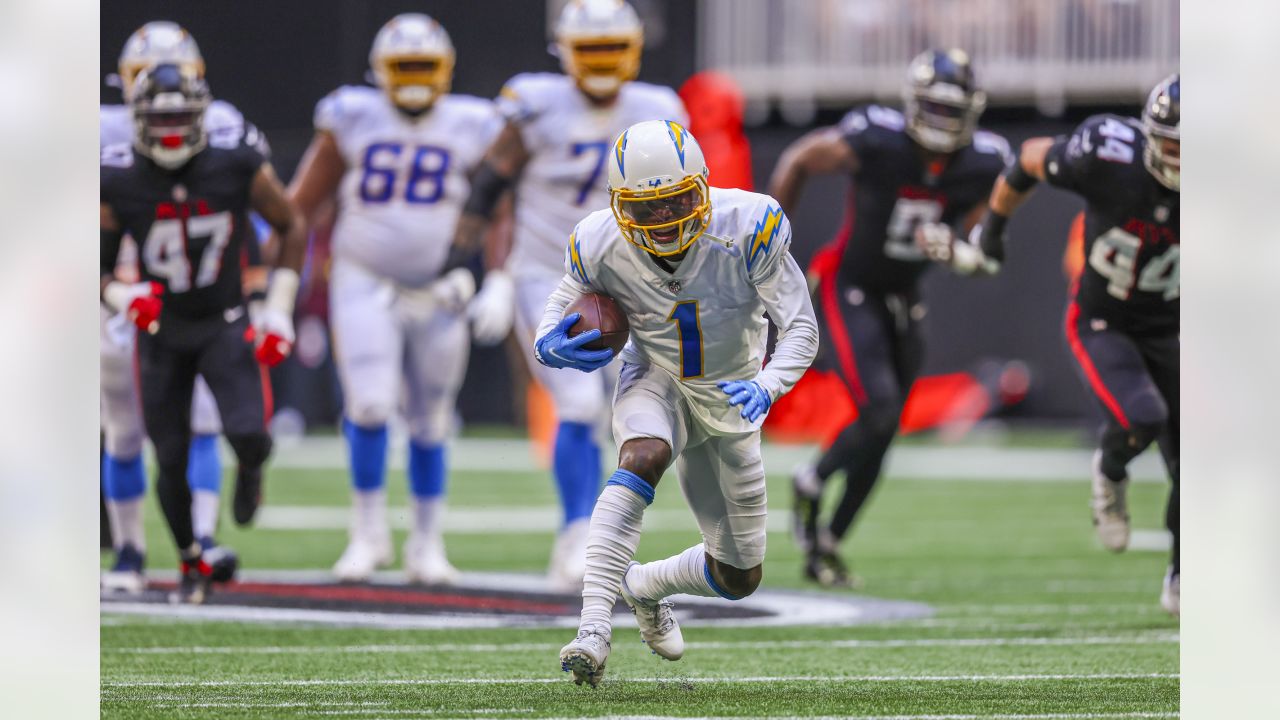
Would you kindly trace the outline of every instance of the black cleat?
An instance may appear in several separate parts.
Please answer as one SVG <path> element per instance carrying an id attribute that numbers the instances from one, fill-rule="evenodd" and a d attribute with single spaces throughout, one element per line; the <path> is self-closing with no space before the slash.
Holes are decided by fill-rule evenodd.
<path id="1" fill-rule="evenodd" d="M 850 573 L 842 559 L 835 552 L 812 552 L 807 555 L 804 570 L 804 576 L 825 588 L 855 589 L 861 587 L 862 583 L 860 579 Z"/>
<path id="2" fill-rule="evenodd" d="M 202 548 L 198 555 L 183 559 L 180 565 L 180 581 L 177 593 L 171 598 L 172 602 L 183 604 L 204 604 L 212 593 L 213 583 L 223 583 L 232 580 L 238 567 L 238 558 L 234 552 L 228 548 L 217 546 Z"/>
<path id="3" fill-rule="evenodd" d="M 242 465 L 237 470 L 236 482 L 233 500 L 233 517 L 238 526 L 246 526 L 252 522 L 260 505 L 262 496 L 262 467 L 248 468 Z"/>

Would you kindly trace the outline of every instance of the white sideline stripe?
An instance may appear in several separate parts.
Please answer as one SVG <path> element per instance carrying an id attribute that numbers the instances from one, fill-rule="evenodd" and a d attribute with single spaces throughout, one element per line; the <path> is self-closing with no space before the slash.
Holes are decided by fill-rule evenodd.
<path id="1" fill-rule="evenodd" d="M 807 720 L 1091 720 L 1114 719 L 1177 718 L 1178 712 L 1129 712 L 1127 713 L 1077 713 L 1055 714 L 985 714 L 981 715 L 963 714 L 933 715 L 817 716 L 802 716 Z M 704 716 L 695 718 L 686 716 L 627 715 L 610 715 L 600 717 L 600 720 L 737 720 L 742 716 Z M 569 718 L 553 718 L 549 720 L 573 720 Z"/>
<path id="2" fill-rule="evenodd" d="M 561 520 L 561 508 L 551 506 L 533 507 L 525 506 L 489 506 L 485 508 L 450 507 L 443 517 L 443 529 L 448 534 L 485 535 L 529 533 L 552 533 L 558 530 Z M 277 530 L 322 530 L 347 531 L 350 524 L 350 508 L 327 506 L 265 506 L 261 507 L 255 523 L 257 528 Z M 642 527 L 648 531 L 698 531 L 692 511 L 686 509 L 646 510 Z M 388 522 L 392 529 L 407 530 L 411 524 L 408 506 L 388 507 Z M 790 532 L 790 514 L 778 512 L 767 517 L 767 530 L 771 532 Z"/>
<path id="3" fill-rule="evenodd" d="M 1035 681 L 1179 679 L 1179 673 L 1106 673 L 1100 674 L 943 675 L 907 675 L 755 676 L 733 677 L 700 676 L 684 677 L 667 681 L 743 684 L 797 682 L 1008 682 Z M 565 682 L 567 677 L 524 677 L 520 678 L 415 678 L 322 679 L 238 680 L 180 681 L 164 680 L 150 681 L 110 681 L 102 683 L 103 687 L 115 688 L 144 687 L 250 687 L 339 686 L 383 685 L 388 686 L 501 684 L 544 684 Z M 646 677 L 624 678 L 618 679 L 645 683 L 653 679 Z"/>
<path id="4" fill-rule="evenodd" d="M 1050 481 L 1077 480 L 1088 483 L 1093 450 L 1084 448 L 1023 448 L 992 446 L 924 446 L 906 445 L 893 448 L 887 457 L 886 474 L 891 477 L 920 479 Z M 527 440 L 507 439 L 460 438 L 450 442 L 450 464 L 453 469 L 481 471 L 526 471 L 543 469 L 532 443 Z M 347 466 L 346 449 L 338 437 L 306 437 L 278 441 L 272 466 L 303 469 L 341 469 Z M 767 473 L 787 474 L 798 464 L 812 462 L 818 451 L 817 445 L 787 445 L 767 443 L 762 456 Z M 1149 450 L 1129 465 L 1130 478 L 1137 482 L 1167 483 L 1166 474 L 1157 452 Z M 404 436 L 393 432 L 387 459 L 389 469 L 404 470 L 406 456 Z M 612 448 L 601 448 L 607 458 L 613 454 Z"/>
<path id="5" fill-rule="evenodd" d="M 1124 645 L 1178 644 L 1180 638 L 1176 632 L 1133 636 L 1092 636 L 1072 638 L 1051 637 L 991 638 L 949 638 L 882 640 L 805 640 L 783 641 L 724 641 L 690 642 L 685 645 L 691 649 L 787 649 L 832 648 L 868 649 L 883 648 L 958 647 Z M 507 652 L 555 650 L 559 644 L 546 643 L 474 644 L 454 643 L 435 644 L 391 644 L 336 646 L 173 646 L 109 648 L 102 650 L 107 653 L 147 655 L 152 654 L 319 654 L 457 652 Z"/>

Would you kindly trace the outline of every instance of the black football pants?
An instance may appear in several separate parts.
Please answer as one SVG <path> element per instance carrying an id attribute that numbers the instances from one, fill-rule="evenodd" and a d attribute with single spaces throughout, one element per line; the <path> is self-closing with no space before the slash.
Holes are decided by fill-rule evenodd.
<path id="1" fill-rule="evenodd" d="M 230 323 L 220 316 L 194 321 L 162 316 L 160 332 L 154 336 L 139 331 L 138 347 L 141 399 L 146 430 L 155 448 L 158 466 L 156 486 L 162 508 L 179 551 L 186 551 L 194 542 L 190 509 L 191 497 L 186 475 L 191 434 L 190 418 L 193 388 L 197 374 L 204 377 L 216 401 L 226 437 L 242 467 L 251 468 L 263 466 L 271 450 L 271 439 L 266 429 L 265 371 L 254 358 L 252 345 L 244 338 L 248 322 L 242 314 Z"/>
<path id="2" fill-rule="evenodd" d="M 1100 437 L 1103 473 L 1113 479 L 1125 478 L 1127 464 L 1155 441 L 1158 445 L 1173 483 L 1166 510 L 1166 525 L 1173 537 L 1172 565 L 1176 572 L 1179 568 L 1179 426 L 1180 341 L 1177 332 L 1151 335 L 1134 335 L 1112 327 L 1105 321 L 1091 317 L 1073 300 L 1068 308 L 1065 328 L 1067 339 L 1082 379 L 1103 408 L 1106 418 Z"/>
<path id="3" fill-rule="evenodd" d="M 924 343 L 918 326 L 925 309 L 915 294 L 882 294 L 869 292 L 836 280 L 826 280 L 820 290 L 820 303 L 823 320 L 823 342 L 831 352 L 836 370 L 846 386 L 857 408 L 858 417 L 841 432 L 819 460 L 816 471 L 823 483 L 838 470 L 844 470 L 846 484 L 842 498 L 831 519 L 829 530 L 835 541 L 843 538 L 869 497 L 880 474 L 884 457 L 897 431 L 903 406 L 922 365 Z"/>

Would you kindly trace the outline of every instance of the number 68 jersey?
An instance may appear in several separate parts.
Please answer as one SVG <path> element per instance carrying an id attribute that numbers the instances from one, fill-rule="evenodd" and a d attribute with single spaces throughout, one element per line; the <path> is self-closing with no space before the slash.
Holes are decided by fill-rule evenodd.
<path id="1" fill-rule="evenodd" d="M 333 231 L 334 257 L 354 262 L 403 286 L 420 287 L 435 279 L 446 258 L 463 204 L 470 193 L 468 176 L 479 163 L 501 124 L 491 101 L 463 95 L 447 94 L 439 97 L 430 110 L 415 119 L 397 110 L 382 90 L 369 87 L 344 86 L 322 99 L 316 107 L 314 123 L 317 130 L 331 133 L 347 166 L 338 191 L 339 215 Z"/>
<path id="2" fill-rule="evenodd" d="M 758 426 L 740 417 L 739 408 L 731 407 L 716 382 L 755 379 L 775 400 L 790 389 L 813 361 L 818 345 L 817 327 L 804 274 L 790 254 L 791 226 L 775 200 L 769 196 L 740 190 L 710 188 L 711 218 L 707 231 L 693 243 L 672 274 L 658 268 L 646 252 L 623 238 L 610 209 L 596 211 L 581 221 L 570 238 L 565 259 L 566 274 L 548 301 L 538 336 L 546 335 L 560 320 L 564 310 L 580 293 L 599 292 L 613 297 L 628 316 L 631 340 L 620 355 L 625 362 L 651 365 L 673 376 L 689 410 L 705 427 L 720 435 L 758 430 Z M 766 311 L 780 331 L 774 353 L 762 371 L 767 341 Z"/>
<path id="3" fill-rule="evenodd" d="M 1097 115 L 1086 120 L 1069 136 L 1055 140 L 1044 161 L 1048 183 L 1075 192 L 1086 199 L 1085 230 L 1085 265 L 1077 291 L 1077 300 L 1085 316 L 1104 320 L 1117 329 L 1152 334 L 1175 332 L 1179 330 L 1180 262 L 1179 221 L 1179 193 L 1160 184 L 1143 165 L 1145 141 L 1138 121 L 1114 115 Z"/>

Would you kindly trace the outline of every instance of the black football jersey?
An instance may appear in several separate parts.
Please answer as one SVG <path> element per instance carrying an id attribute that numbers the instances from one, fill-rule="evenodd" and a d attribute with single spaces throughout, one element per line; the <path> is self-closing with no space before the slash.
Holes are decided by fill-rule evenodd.
<path id="1" fill-rule="evenodd" d="M 1179 193 L 1163 186 L 1146 170 L 1143 160 L 1145 141 L 1138 120 L 1114 115 L 1097 115 L 1086 120 L 1070 136 L 1058 138 L 1047 154 L 1045 168 L 1048 183 L 1080 194 L 1087 202 L 1085 218 L 1085 265 L 1077 290 L 1077 302 L 1088 317 L 1099 318 L 1131 332 L 1176 332 L 1179 327 L 1180 264 L 1179 221 Z"/>
<path id="2" fill-rule="evenodd" d="M 100 169 L 100 200 L 111 207 L 124 232 L 132 236 L 138 248 L 140 277 L 165 285 L 161 327 L 165 327 L 167 318 L 202 319 L 242 305 L 241 257 L 257 239 L 248 215 L 252 179 L 265 162 L 264 149 L 246 132 L 235 142 L 212 143 L 178 170 L 165 170 L 124 144 L 103 147 Z M 104 275 L 112 271 L 116 260 L 104 246 L 101 262 Z"/>
<path id="3" fill-rule="evenodd" d="M 859 160 L 848 193 L 847 240 L 841 258 L 840 272 L 843 281 L 872 291 L 888 293 L 911 293 L 930 262 L 913 240 L 917 225 L 938 222 L 954 226 L 976 205 L 987 200 L 996 179 L 1012 156 L 1006 139 L 982 130 L 975 132 L 972 143 L 940 162 L 929 163 L 918 145 L 905 132 L 905 118 L 899 111 L 874 104 L 853 110 L 842 119 L 839 128 Z"/>

